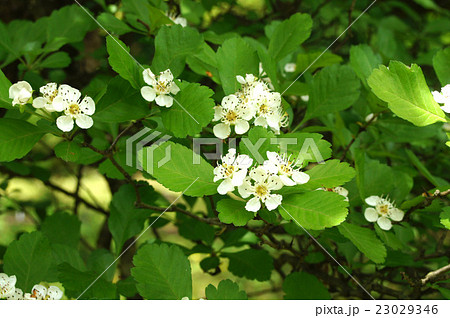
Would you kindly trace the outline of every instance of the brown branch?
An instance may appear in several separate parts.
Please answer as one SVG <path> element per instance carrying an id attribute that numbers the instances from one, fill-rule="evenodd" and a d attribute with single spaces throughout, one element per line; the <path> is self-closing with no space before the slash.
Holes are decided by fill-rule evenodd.
<path id="1" fill-rule="evenodd" d="M 442 278 L 442 275 L 450 271 L 450 264 L 448 265 L 447 265 L 434 271 L 428 273 L 424 278 L 420 280 L 420 282 L 422 286 L 429 282 L 431 282 L 438 281 L 441 276 Z"/>

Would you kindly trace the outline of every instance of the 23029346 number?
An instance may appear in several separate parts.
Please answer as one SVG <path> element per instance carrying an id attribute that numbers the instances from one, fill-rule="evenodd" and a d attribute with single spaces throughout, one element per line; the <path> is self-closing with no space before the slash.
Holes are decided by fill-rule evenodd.
<path id="1" fill-rule="evenodd" d="M 397 315 L 410 315 L 414 314 L 418 315 L 423 314 L 431 314 L 435 315 L 438 314 L 438 305 L 431 305 L 433 306 L 428 305 L 424 306 L 420 305 L 376 305 L 377 309 L 375 314 L 382 315 L 392 314 Z"/>

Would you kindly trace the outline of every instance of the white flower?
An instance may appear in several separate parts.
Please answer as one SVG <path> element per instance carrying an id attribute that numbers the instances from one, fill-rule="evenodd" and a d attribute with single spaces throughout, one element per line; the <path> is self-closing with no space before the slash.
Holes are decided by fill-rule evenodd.
<path id="1" fill-rule="evenodd" d="M 324 188 L 323 186 L 322 188 L 318 188 L 317 190 L 321 190 L 325 191 L 332 192 L 336 193 L 344 197 L 345 199 L 345 201 L 349 201 L 348 196 L 348 190 L 342 187 Z"/>
<path id="2" fill-rule="evenodd" d="M 230 148 L 227 154 L 221 158 L 223 162 L 214 169 L 214 182 L 221 180 L 223 180 L 217 189 L 220 194 L 224 195 L 229 192 L 234 190 L 235 187 L 242 185 L 247 175 L 248 169 L 253 163 L 253 159 L 246 155 L 240 155 L 236 156 L 236 149 Z"/>
<path id="3" fill-rule="evenodd" d="M 32 97 L 32 88 L 30 84 L 28 82 L 24 81 L 20 81 L 10 86 L 9 91 L 9 98 L 14 100 L 12 102 L 12 107 L 18 104 L 21 105 L 25 105 Z"/>
<path id="4" fill-rule="evenodd" d="M 252 195 L 254 196 L 247 203 L 245 207 L 247 211 L 256 212 L 261 209 L 261 202 L 264 203 L 268 210 L 274 210 L 282 203 L 282 196 L 278 194 L 272 194 L 271 191 L 280 189 L 283 187 L 283 183 L 278 176 L 270 174 L 263 166 L 258 166 L 257 168 L 253 168 L 250 172 L 249 177 L 247 177 L 242 185 L 238 187 L 239 193 L 243 198 L 247 198 Z"/>
<path id="5" fill-rule="evenodd" d="M 17 288 L 15 288 L 14 294 L 11 295 L 7 297 L 7 300 L 23 300 L 24 298 L 23 291 L 21 289 Z"/>
<path id="6" fill-rule="evenodd" d="M 221 106 L 215 106 L 215 113 L 213 121 L 219 121 L 223 122 L 214 126 L 213 130 L 216 137 L 221 139 L 225 139 L 230 135 L 231 131 L 231 125 L 235 126 L 235 133 L 241 135 L 245 133 L 249 130 L 249 125 L 248 121 L 251 120 L 254 114 L 253 109 L 244 105 L 240 103 L 238 98 L 234 94 L 230 94 L 232 95 L 225 96 L 222 101 Z"/>
<path id="7" fill-rule="evenodd" d="M 155 101 L 157 105 L 161 106 L 170 107 L 173 105 L 173 97 L 169 94 L 176 95 L 180 91 L 179 87 L 174 83 L 173 79 L 174 79 L 170 69 L 165 70 L 164 72 L 160 72 L 160 76 L 155 76 L 150 69 L 146 69 L 143 71 L 143 75 L 144 81 L 150 86 L 145 86 L 141 88 L 141 94 L 145 100 L 150 102 Z"/>
<path id="8" fill-rule="evenodd" d="M 9 276 L 4 273 L 0 273 L 0 299 L 7 298 L 15 294 L 15 288 L 16 280 L 17 282 L 16 276 L 12 275 L 13 276 Z"/>
<path id="9" fill-rule="evenodd" d="M 404 212 L 396 207 L 388 200 L 384 198 L 377 196 L 371 196 L 365 199 L 365 201 L 368 205 L 375 207 L 375 208 L 370 207 L 366 209 L 364 215 L 367 221 L 372 222 L 377 222 L 381 229 L 386 230 L 391 230 L 392 226 L 391 220 L 398 222 L 402 220 L 404 216 Z"/>
<path id="10" fill-rule="evenodd" d="M 282 110 L 281 103 L 281 97 L 280 93 L 274 92 L 266 92 L 259 93 L 259 96 L 256 100 L 256 118 L 254 124 L 257 126 L 261 126 L 265 128 L 268 126 L 273 129 L 277 133 L 279 133 L 281 127 L 285 127 L 288 122 L 288 118 L 286 113 Z"/>
<path id="11" fill-rule="evenodd" d="M 65 107 L 65 103 L 63 97 L 59 92 L 58 87 L 56 83 L 48 83 L 47 85 L 40 87 L 40 91 L 43 96 L 37 98 L 33 100 L 33 107 L 38 108 L 45 108 L 48 112 L 59 111 L 63 111 Z"/>
<path id="12" fill-rule="evenodd" d="M 63 292 L 56 286 L 50 286 L 47 290 L 47 288 L 41 285 L 35 285 L 32 289 L 32 290 L 31 294 L 25 294 L 24 298 L 28 300 L 36 299 L 37 300 L 60 300 L 63 296 Z"/>
<path id="13" fill-rule="evenodd" d="M 307 102 L 309 101 L 309 95 L 303 95 L 300 97 L 302 101 Z"/>
<path id="14" fill-rule="evenodd" d="M 176 24 L 183 26 L 181 27 L 186 27 L 187 25 L 187 20 L 183 17 L 181 15 L 177 15 L 173 12 L 166 12 L 166 16 Z"/>
<path id="15" fill-rule="evenodd" d="M 87 96 L 83 98 L 83 100 L 80 99 L 81 95 L 81 91 L 64 84 L 59 87 L 59 94 L 61 95 L 64 102 L 64 108 L 63 108 L 65 115 L 58 117 L 56 123 L 58 128 L 64 132 L 68 132 L 72 130 L 74 126 L 74 119 L 78 127 L 85 129 L 92 127 L 94 121 L 89 116 L 94 114 L 95 110 L 95 104 L 92 98 Z"/>
<path id="16" fill-rule="evenodd" d="M 300 168 L 295 168 L 299 162 L 295 161 L 290 161 L 290 155 L 288 158 L 286 154 L 282 155 L 277 154 L 279 153 L 267 151 L 267 156 L 268 160 L 265 161 L 264 164 L 265 169 L 272 174 L 279 176 L 279 177 L 284 186 L 293 186 L 297 184 L 304 184 L 308 182 L 311 177 L 307 174 L 300 171 Z"/>
<path id="17" fill-rule="evenodd" d="M 291 73 L 296 71 L 296 63 L 286 63 L 284 67 L 284 71 L 288 73 Z"/>
<path id="18" fill-rule="evenodd" d="M 369 114 L 365 117 L 365 121 L 368 122 L 375 122 L 377 120 L 377 116 L 376 118 L 374 113 L 371 113 Z"/>
<path id="19" fill-rule="evenodd" d="M 444 112 L 449 113 L 450 113 L 450 84 L 445 85 L 442 89 L 441 87 L 441 92 L 435 91 L 431 92 L 436 102 L 440 104 L 444 104 L 445 105 L 440 107 Z"/>

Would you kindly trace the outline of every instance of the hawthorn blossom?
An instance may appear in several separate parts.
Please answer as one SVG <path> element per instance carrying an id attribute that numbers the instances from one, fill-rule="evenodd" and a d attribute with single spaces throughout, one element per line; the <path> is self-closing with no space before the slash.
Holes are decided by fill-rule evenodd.
<path id="1" fill-rule="evenodd" d="M 296 71 L 296 63 L 286 63 L 284 67 L 284 71 L 287 73 L 291 73 Z"/>
<path id="2" fill-rule="evenodd" d="M 60 300 L 63 296 L 63 292 L 56 286 L 51 286 L 47 289 L 45 286 L 39 285 L 35 285 L 32 289 L 32 290 L 31 294 L 25 294 L 25 295 L 24 299 L 31 300 L 35 299 L 36 300 Z"/>
<path id="3" fill-rule="evenodd" d="M 9 91 L 9 98 L 13 100 L 12 102 L 12 106 L 18 105 L 24 105 L 28 103 L 32 97 L 32 91 L 33 91 L 31 86 L 28 82 L 24 81 L 20 81 L 10 86 Z"/>
<path id="4" fill-rule="evenodd" d="M 155 101 L 157 105 L 162 106 L 169 108 L 173 105 L 173 97 L 170 95 L 176 95 L 180 91 L 179 87 L 175 84 L 173 75 L 169 69 L 162 72 L 156 77 L 149 68 L 143 71 L 143 75 L 144 81 L 150 86 L 143 86 L 141 89 L 141 94 L 143 98 L 149 102 Z"/>
<path id="5" fill-rule="evenodd" d="M 258 212 L 261 208 L 263 202 L 268 210 L 274 210 L 282 203 L 282 195 L 270 193 L 282 188 L 283 184 L 279 176 L 270 174 L 263 166 L 259 166 L 250 170 L 249 176 L 244 181 L 242 185 L 238 187 L 238 191 L 243 198 L 247 198 L 253 196 L 245 205 L 246 210 L 253 212 Z"/>
<path id="6" fill-rule="evenodd" d="M 245 133 L 249 130 L 249 125 L 248 121 L 251 120 L 254 114 L 253 110 L 249 107 L 242 105 L 236 95 L 233 94 L 226 96 L 222 99 L 221 106 L 215 106 L 215 113 L 213 121 L 221 121 L 221 123 L 215 125 L 213 129 L 214 134 L 217 138 L 224 139 L 230 135 L 231 131 L 231 126 L 235 126 L 235 133 L 241 135 Z"/>
<path id="7" fill-rule="evenodd" d="M 329 188 L 321 187 L 323 188 L 319 188 L 316 190 L 321 190 L 325 191 L 332 192 L 336 193 L 344 197 L 346 199 L 343 201 L 349 201 L 348 196 L 348 190 L 342 187 L 337 187 Z"/>
<path id="8" fill-rule="evenodd" d="M 183 17 L 180 15 L 175 14 L 177 13 L 171 12 L 166 12 L 166 16 L 175 24 L 181 25 L 182 27 L 186 27 L 187 25 L 187 20 Z"/>
<path id="9" fill-rule="evenodd" d="M 15 291 L 15 285 L 17 280 L 15 275 L 9 276 L 4 273 L 0 273 L 0 299 L 7 298 L 14 295 Z"/>
<path id="10" fill-rule="evenodd" d="M 388 231 L 392 228 L 392 222 L 390 221 L 395 221 L 399 222 L 403 219 L 404 215 L 403 211 L 397 208 L 387 199 L 377 196 L 371 196 L 365 199 L 365 201 L 368 205 L 373 206 L 366 209 L 364 215 L 367 221 L 372 222 L 377 222 L 381 229 Z"/>
<path id="11" fill-rule="evenodd" d="M 309 95 L 303 95 L 300 97 L 302 101 L 307 102 L 309 101 Z"/>
<path id="12" fill-rule="evenodd" d="M 81 100 L 81 92 L 78 90 L 68 85 L 63 84 L 59 88 L 59 93 L 62 97 L 64 104 L 63 110 L 65 114 L 59 117 L 56 122 L 58 128 L 64 132 L 68 132 L 72 130 L 74 126 L 74 119 L 78 127 L 85 129 L 92 127 L 94 121 L 89 116 L 94 114 L 95 110 L 95 104 L 92 98 L 87 96 Z"/>
<path id="13" fill-rule="evenodd" d="M 231 191 L 233 191 L 236 186 L 240 186 L 244 181 L 247 175 L 249 167 L 252 165 L 253 161 L 249 156 L 245 155 L 236 155 L 236 149 L 230 148 L 227 154 L 222 157 L 222 163 L 217 166 L 214 170 L 214 182 L 221 180 L 223 180 L 217 189 L 219 193 L 223 195 Z"/>
<path id="14" fill-rule="evenodd" d="M 279 177 L 283 185 L 288 186 L 293 186 L 297 184 L 304 184 L 308 182 L 311 177 L 307 174 L 300 171 L 300 168 L 294 168 L 298 165 L 298 161 L 291 161 L 289 157 L 285 154 L 281 155 L 275 152 L 266 151 L 267 156 L 268 160 L 265 161 L 263 165 L 268 172 Z"/>
<path id="15" fill-rule="evenodd" d="M 261 126 L 265 128 L 268 126 L 276 133 L 279 134 L 281 127 L 286 127 L 288 123 L 288 119 L 287 115 L 283 110 L 281 104 L 281 97 L 280 93 L 274 92 L 264 92 L 257 98 L 256 105 L 256 118 L 254 122 L 255 126 Z"/>
<path id="16" fill-rule="evenodd" d="M 43 108 L 50 112 L 59 111 L 63 111 L 65 106 L 63 96 L 59 92 L 58 85 L 55 83 L 49 83 L 44 86 L 40 87 L 40 93 L 44 96 L 35 98 L 33 101 L 33 107 L 38 109 Z"/>
<path id="17" fill-rule="evenodd" d="M 444 104 L 445 105 L 440 107 L 444 112 L 449 113 L 450 113 L 450 84 L 447 84 L 447 85 L 441 88 L 441 92 L 435 91 L 431 92 L 436 102 L 440 104 Z"/>

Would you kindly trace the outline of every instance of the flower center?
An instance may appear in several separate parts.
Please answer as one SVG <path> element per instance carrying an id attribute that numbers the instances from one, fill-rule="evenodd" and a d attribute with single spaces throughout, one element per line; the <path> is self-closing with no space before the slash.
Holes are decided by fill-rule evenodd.
<path id="1" fill-rule="evenodd" d="M 268 193 L 269 192 L 267 187 L 264 185 L 257 185 L 255 189 L 255 194 L 257 197 L 264 198 Z"/>
<path id="2" fill-rule="evenodd" d="M 290 176 L 292 173 L 292 169 L 288 163 L 288 165 L 282 164 L 280 167 L 280 171 L 284 174 L 286 174 Z"/>
<path id="3" fill-rule="evenodd" d="M 163 81 L 158 81 L 156 87 L 155 86 L 156 91 L 160 94 L 165 93 L 167 93 L 167 88 L 168 90 L 169 83 L 161 82 Z"/>
<path id="4" fill-rule="evenodd" d="M 390 207 L 386 204 L 385 204 L 378 206 L 378 211 L 382 216 L 383 214 L 383 216 L 388 214 L 389 208 Z"/>
<path id="5" fill-rule="evenodd" d="M 260 105 L 259 110 L 260 114 L 267 114 L 269 111 L 269 106 L 268 108 L 267 104 L 264 103 Z"/>
<path id="6" fill-rule="evenodd" d="M 68 112 L 73 116 L 79 115 L 81 112 L 79 105 L 76 103 L 72 103 L 74 104 L 70 104 L 68 108 Z"/>
<path id="7" fill-rule="evenodd" d="M 235 171 L 235 167 L 232 165 L 228 165 L 224 163 L 224 164 L 221 165 L 223 166 L 225 170 L 225 174 L 227 177 L 231 176 L 234 172 Z"/>
<path id="8" fill-rule="evenodd" d="M 47 99 L 51 102 L 53 102 L 54 98 L 58 95 L 58 90 L 54 90 L 51 94 L 48 94 Z"/>
<path id="9" fill-rule="evenodd" d="M 229 110 L 226 114 L 225 117 L 228 122 L 233 123 L 238 119 L 238 117 L 237 113 L 233 110 Z"/>

